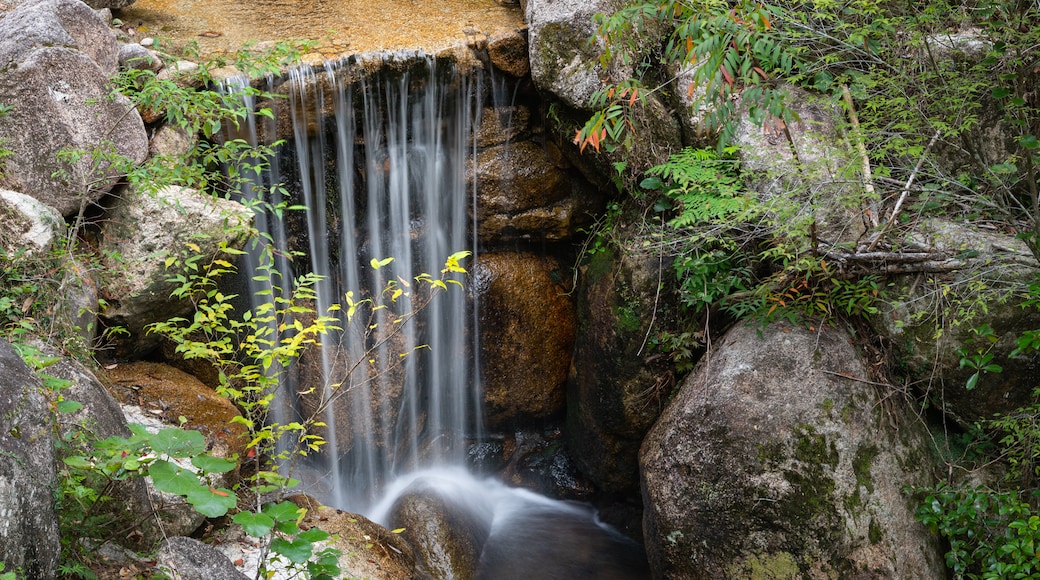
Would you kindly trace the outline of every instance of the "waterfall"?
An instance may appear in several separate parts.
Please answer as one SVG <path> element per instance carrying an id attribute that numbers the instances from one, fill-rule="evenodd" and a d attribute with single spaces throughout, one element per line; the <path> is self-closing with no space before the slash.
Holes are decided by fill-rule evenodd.
<path id="1" fill-rule="evenodd" d="M 307 270 L 322 277 L 315 287 L 315 309 L 322 314 L 332 305 L 374 296 L 392 276 L 407 280 L 421 271 L 438 276 L 448 256 L 463 249 L 476 253 L 469 209 L 476 188 L 466 176 L 476 152 L 474 129 L 481 115 L 483 76 L 419 54 L 392 54 L 374 73 L 364 60 L 353 58 L 328 62 L 321 68 L 303 66 L 292 69 L 280 90 L 288 94 L 287 105 L 275 114 L 290 116 L 293 142 L 276 168 L 306 211 L 305 219 L 297 219 L 294 233 L 278 235 L 306 255 L 306 263 L 292 266 L 296 274 Z M 325 337 L 319 354 L 308 353 L 281 403 L 280 417 L 303 417 L 321 407 L 325 448 L 319 457 L 303 466 L 309 491 L 328 504 L 361 512 L 372 504 L 383 485 L 397 475 L 435 465 L 462 465 L 467 440 L 481 433 L 480 390 L 476 356 L 475 307 L 462 291 L 450 291 L 435 297 L 398 336 L 374 348 L 388 328 L 371 329 L 367 320 L 340 318 L 342 330 Z M 404 313 L 419 306 L 404 295 L 396 304 Z M 393 257 L 391 265 L 377 271 L 368 262 Z"/>
<path id="2" fill-rule="evenodd" d="M 648 574 L 640 547 L 600 521 L 592 507 L 550 499 L 488 479 L 478 479 L 464 468 L 467 446 L 483 438 L 477 301 L 458 291 L 442 293 L 427 303 L 421 294 L 399 297 L 397 307 L 403 313 L 423 305 L 423 312 L 395 334 L 393 316 L 348 318 L 338 310 L 340 329 L 324 337 L 320 349 L 306 351 L 286 373 L 270 415 L 281 424 L 317 415 L 323 425 L 321 434 L 327 442 L 321 453 L 309 455 L 292 475 L 304 480 L 304 490 L 326 505 L 366 514 L 386 526 L 400 497 L 431 492 L 485 533 L 475 572 L 478 578 L 639 578 Z M 510 101 L 505 82 L 491 78 L 487 84 L 482 73 L 417 54 L 380 55 L 378 66 L 356 57 L 291 70 L 283 83 L 270 88 L 289 97 L 261 127 L 251 124 L 238 137 L 254 140 L 292 134 L 267 172 L 266 185 L 285 184 L 285 193 L 275 186 L 270 203 L 296 202 L 306 209 L 281 221 L 259 213 L 257 227 L 275 243 L 279 281 L 250 287 L 251 293 L 285 298 L 294 277 L 307 272 L 318 275 L 311 306 L 318 312 L 378 295 L 388 280 L 406 281 L 420 271 L 438 275 L 448 255 L 464 250 L 477 254 L 476 183 L 477 134 L 486 92 L 498 103 Z M 393 257 L 390 267 L 375 269 L 368 264 Z M 454 577 L 454 570 L 438 569 L 439 577 Z"/>

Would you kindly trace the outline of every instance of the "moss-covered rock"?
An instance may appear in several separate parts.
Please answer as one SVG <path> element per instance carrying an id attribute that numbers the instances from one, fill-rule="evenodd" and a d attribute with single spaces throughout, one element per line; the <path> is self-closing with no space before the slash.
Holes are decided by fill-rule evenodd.
<path id="1" fill-rule="evenodd" d="M 955 222 L 935 219 L 919 223 L 912 243 L 948 257 L 948 263 L 959 265 L 958 269 L 943 273 L 907 275 L 896 279 L 893 294 L 898 296 L 873 319 L 874 330 L 892 345 L 897 365 L 913 379 L 913 383 L 948 415 L 965 424 L 1000 413 L 1005 414 L 1031 402 L 1033 389 L 1040 385 L 1040 352 L 1009 357 L 1023 331 L 1040 329 L 1040 309 L 1025 306 L 1027 286 L 1036 282 L 1037 264 L 1024 243 L 1012 235 Z M 961 366 L 962 353 L 970 357 L 983 354 L 993 355 L 992 363 L 1002 366 L 1001 373 L 982 373 L 973 389 L 965 388 L 975 369 L 969 365 Z M 993 330 L 991 338 L 981 337 L 977 329 L 986 325 Z"/>
<path id="2" fill-rule="evenodd" d="M 584 283 L 579 293 L 577 338 L 568 389 L 567 416 L 568 445 L 578 466 L 602 491 L 610 493 L 635 493 L 637 486 L 637 457 L 640 443 L 662 409 L 675 380 L 670 362 L 644 346 L 652 323 L 659 329 L 667 317 L 663 310 L 655 316 L 660 257 L 643 251 L 637 240 L 624 248 L 598 251 L 584 270 Z"/>
<path id="3" fill-rule="evenodd" d="M 883 403 L 873 385 L 858 380 L 870 376 L 846 333 L 827 327 L 813 331 L 784 324 L 774 324 L 761 329 L 744 326 L 733 328 L 688 378 L 646 438 L 640 460 L 645 507 L 644 528 L 649 558 L 657 578 L 943 578 L 945 574 L 937 539 L 914 520 L 911 499 L 902 492 L 903 486 L 923 484 L 931 476 L 928 462 L 919 459 L 928 444 L 922 426 L 892 397 Z"/>

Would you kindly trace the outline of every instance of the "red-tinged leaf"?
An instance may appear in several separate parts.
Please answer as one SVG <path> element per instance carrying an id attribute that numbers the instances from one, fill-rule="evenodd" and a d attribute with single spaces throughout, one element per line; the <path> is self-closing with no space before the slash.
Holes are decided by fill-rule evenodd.
<path id="1" fill-rule="evenodd" d="M 226 492 L 224 492 L 217 489 L 211 486 L 209 488 L 210 492 L 211 492 L 222 497 L 227 497 L 230 495 Z"/>
<path id="2" fill-rule="evenodd" d="M 629 99 L 629 106 L 635 105 L 634 104 L 637 98 L 637 89 L 632 89 L 631 91 L 631 95 Z"/>
<path id="3" fill-rule="evenodd" d="M 768 80 L 768 77 L 764 70 L 757 66 L 754 66 L 753 69 L 756 72 L 761 76 L 763 80 Z"/>
<path id="4" fill-rule="evenodd" d="M 720 66 L 720 70 L 724 77 L 728 85 L 734 85 L 734 79 L 725 66 Z"/>
<path id="5" fill-rule="evenodd" d="M 253 458 L 257 455 L 256 448 L 252 447 L 247 450 L 246 455 L 247 458 Z"/>

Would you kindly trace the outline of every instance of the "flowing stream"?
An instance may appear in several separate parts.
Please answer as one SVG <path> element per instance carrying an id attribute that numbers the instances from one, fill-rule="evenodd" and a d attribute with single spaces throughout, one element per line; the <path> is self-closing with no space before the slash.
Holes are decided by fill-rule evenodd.
<path id="1" fill-rule="evenodd" d="M 278 422 L 321 412 L 327 446 L 301 466 L 305 489 L 325 504 L 369 515 L 388 526 L 395 501 L 412 489 L 430 490 L 487 532 L 479 577 L 638 577 L 643 569 L 635 546 L 598 522 L 591 508 L 541 497 L 472 475 L 464 468 L 467 445 L 483 439 L 476 301 L 454 288 L 431 300 L 420 315 L 391 338 L 384 333 L 395 325 L 383 317 L 375 330 L 364 315 L 348 322 L 340 311 L 342 331 L 325 338 L 320 354 L 308 353 L 290 376 L 274 415 Z M 448 255 L 466 249 L 474 255 L 463 264 L 470 268 L 477 258 L 476 231 L 469 209 L 476 201 L 476 184 L 466 176 L 476 158 L 476 132 L 486 95 L 502 93 L 481 72 L 459 71 L 454 64 L 415 54 L 388 54 L 377 69 L 358 59 L 330 61 L 322 68 L 296 67 L 280 90 L 290 96 L 275 116 L 290 116 L 293 137 L 270 179 L 287 183 L 293 200 L 307 207 L 306 216 L 259 225 L 279 243 L 306 253 L 306 264 L 282 262 L 283 272 L 319 274 L 314 305 L 322 313 L 332 304 L 374 296 L 395 275 L 406 280 L 420 271 L 438 276 Z M 539 574 L 525 576 L 517 558 L 538 566 Z M 406 312 L 420 305 L 403 296 L 396 305 Z M 369 262 L 391 257 L 395 261 L 376 271 Z M 268 123 L 268 135 L 278 126 L 278 118 Z"/>

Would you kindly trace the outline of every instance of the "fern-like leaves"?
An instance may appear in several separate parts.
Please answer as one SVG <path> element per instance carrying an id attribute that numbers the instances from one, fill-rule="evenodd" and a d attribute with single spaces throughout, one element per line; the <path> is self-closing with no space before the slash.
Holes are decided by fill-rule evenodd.
<path id="1" fill-rule="evenodd" d="M 644 189 L 661 191 L 678 204 L 678 215 L 669 221 L 669 225 L 677 229 L 730 219 L 749 208 L 750 200 L 741 187 L 741 181 L 735 160 L 722 157 L 714 150 L 686 148 L 679 153 L 672 155 L 666 163 L 651 168 L 647 173 L 650 177 L 644 179 L 641 185 Z"/>

